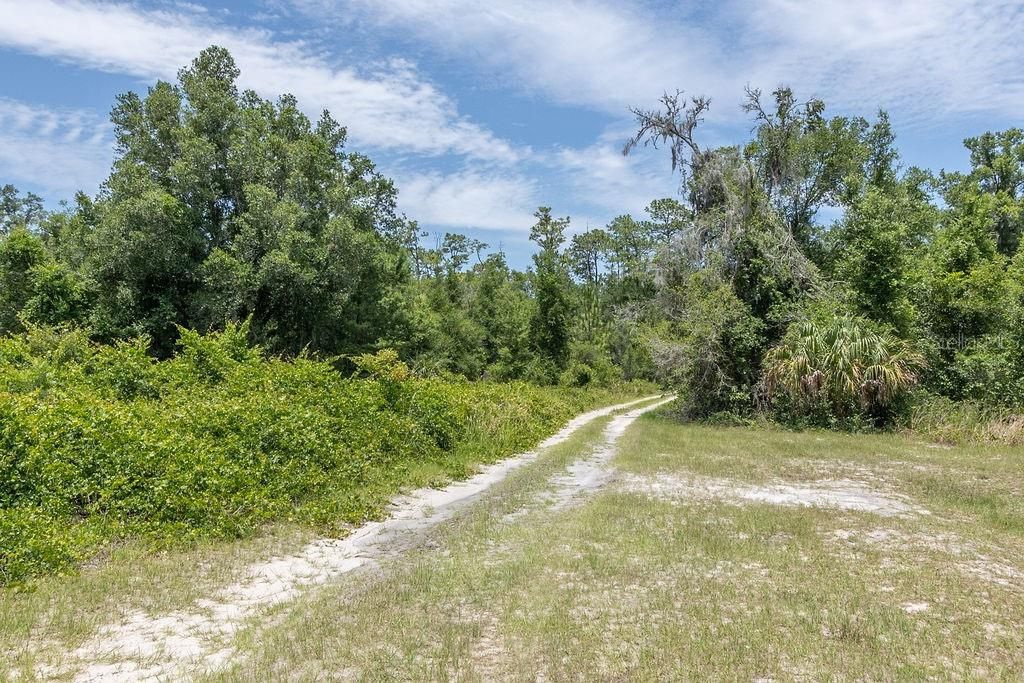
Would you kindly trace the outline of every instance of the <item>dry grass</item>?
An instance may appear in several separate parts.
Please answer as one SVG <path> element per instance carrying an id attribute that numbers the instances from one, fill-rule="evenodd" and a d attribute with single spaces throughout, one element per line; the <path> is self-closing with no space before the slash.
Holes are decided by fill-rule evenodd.
<path id="1" fill-rule="evenodd" d="M 250 563 L 260 558 L 297 551 L 310 540 L 310 531 L 296 527 L 279 526 L 265 529 L 259 536 L 231 543 L 202 542 L 191 548 L 157 552 L 140 543 L 128 543 L 113 548 L 73 576 L 44 578 L 33 584 L 29 591 L 0 591 L 0 681 L 16 675 L 22 680 L 31 680 L 38 668 L 62 665 L 68 652 L 80 646 L 101 627 L 133 612 L 160 614 L 184 608 L 220 587 L 238 580 Z"/>
<path id="2" fill-rule="evenodd" d="M 438 535 L 427 548 L 392 567 L 388 574 L 338 585 L 279 614 L 280 624 L 246 639 L 247 659 L 217 678 L 234 681 L 274 678 L 297 680 L 769 680 L 1020 679 L 1024 674 L 1024 452 L 1015 448 L 936 448 L 899 437 L 683 426 L 656 418 L 643 418 L 625 435 L 616 464 L 621 476 L 578 506 L 554 509 L 543 495 L 569 460 L 597 443 L 596 426 L 521 476 Z M 715 494 L 668 496 L 625 484 L 647 478 L 674 481 L 708 480 L 741 491 L 783 486 L 799 491 L 830 481 L 856 482 L 858 492 L 908 503 L 911 513 L 890 515 L 815 498 L 811 506 Z"/>
<path id="3" fill-rule="evenodd" d="M 624 433 L 614 464 L 617 476 L 568 507 L 554 505 L 552 494 L 569 465 L 599 446 L 607 421 L 593 423 L 504 481 L 480 502 L 429 535 L 417 549 L 376 571 L 351 574 L 324 589 L 273 609 L 239 635 L 233 667 L 207 677 L 213 680 L 457 680 L 461 681 L 664 680 L 1021 680 L 1024 666 L 1024 449 L 1008 447 L 937 447 L 902 437 L 687 426 L 648 416 Z M 145 579 L 140 594 L 155 590 L 160 581 Z M 173 602 L 192 594 L 182 586 Z M 87 597 L 94 609 L 106 603 Z"/>

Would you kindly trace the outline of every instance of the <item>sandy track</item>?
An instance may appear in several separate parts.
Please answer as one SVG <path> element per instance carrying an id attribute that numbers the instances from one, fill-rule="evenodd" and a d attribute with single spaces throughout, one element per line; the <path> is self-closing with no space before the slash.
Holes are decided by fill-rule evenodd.
<path id="1" fill-rule="evenodd" d="M 613 418 L 603 432 L 602 441 L 596 450 L 588 458 L 575 461 L 568 466 L 566 473 L 556 476 L 552 481 L 553 489 L 542 498 L 551 503 L 553 509 L 557 510 L 570 506 L 575 501 L 589 493 L 603 487 L 615 477 L 615 471 L 610 464 L 617 452 L 617 442 L 633 422 L 643 414 L 671 402 L 675 397 L 669 397 L 654 403 L 643 406 L 617 416 Z"/>
<path id="2" fill-rule="evenodd" d="M 513 471 L 535 460 L 540 451 L 566 441 L 580 428 L 594 420 L 657 398 L 653 396 L 584 413 L 571 420 L 563 429 L 530 451 L 483 468 L 476 476 L 440 489 L 421 489 L 393 501 L 387 520 L 365 524 L 345 539 L 323 539 L 312 542 L 296 555 L 276 558 L 250 567 L 242 580 L 183 610 L 158 616 L 135 611 L 121 621 L 101 627 L 89 642 L 69 654 L 61 667 L 42 667 L 36 672 L 42 679 L 71 676 L 77 681 L 109 681 L 172 680 L 225 667 L 232 658 L 231 638 L 247 621 L 266 608 L 292 600 L 311 587 L 408 549 L 427 531 L 453 515 Z M 662 401 L 616 418 L 605 432 L 605 444 L 594 457 L 600 460 L 611 458 L 614 441 L 640 413 L 666 402 Z"/>

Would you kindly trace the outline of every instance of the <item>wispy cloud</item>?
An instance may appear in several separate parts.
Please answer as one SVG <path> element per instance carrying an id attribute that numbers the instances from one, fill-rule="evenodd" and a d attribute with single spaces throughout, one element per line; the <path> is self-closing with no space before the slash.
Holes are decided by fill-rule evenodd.
<path id="1" fill-rule="evenodd" d="M 0 184 L 13 181 L 17 183 L 28 184 L 59 197 L 67 197 L 80 189 L 95 189 L 108 171 L 112 155 L 112 130 L 108 123 L 90 112 L 70 110 L 52 110 L 6 99 L 0 99 Z"/>
<path id="2" fill-rule="evenodd" d="M 804 3 L 793 0 L 767 0 L 744 3 L 748 23 L 759 30 L 744 32 L 745 53 L 767 57 L 750 72 L 763 82 L 791 81 L 807 87 L 842 107 L 870 111 L 879 106 L 896 111 L 907 124 L 929 124 L 960 115 L 982 114 L 1017 117 L 1024 104 L 1024 77 L 1019 66 L 1024 62 L 1024 43 L 1020 39 L 1020 28 L 1024 23 L 1024 5 L 1018 0 L 866 0 L 856 3 L 834 0 Z"/>
<path id="3" fill-rule="evenodd" d="M 559 176 L 566 178 L 572 195 L 584 201 L 600 215 L 611 216 L 627 213 L 640 216 L 652 199 L 676 195 L 679 179 L 669 174 L 668 164 L 660 155 L 643 150 L 626 158 L 621 153 L 622 141 L 627 135 L 609 131 L 595 144 L 582 148 L 562 148 L 549 159 Z"/>
<path id="4" fill-rule="evenodd" d="M 108 173 L 113 154 L 113 130 L 111 124 L 92 112 L 79 110 L 54 110 L 0 97 L 0 184 L 30 185 L 55 197 L 67 198 L 78 190 L 95 191 Z M 399 189 L 399 209 L 424 224 L 452 230 L 465 229 L 524 231 L 532 224 L 532 212 L 538 201 L 534 182 L 516 170 L 500 166 L 471 163 L 461 170 L 450 173 L 416 170 L 398 166 L 394 171 Z"/>
<path id="5" fill-rule="evenodd" d="M 472 228 L 487 230 L 526 231 L 534 221 L 532 213 L 539 202 L 534 182 L 519 173 L 499 173 L 477 169 L 467 169 L 448 174 L 437 172 L 398 174 L 396 181 L 399 188 L 399 209 L 424 224 L 453 229 Z"/>
<path id="6" fill-rule="evenodd" d="M 459 114 L 455 103 L 406 61 L 394 60 L 365 71 L 334 66 L 311 46 L 301 42 L 277 42 L 269 32 L 223 26 L 207 14 L 188 11 L 145 11 L 134 5 L 102 2 L 38 0 L 28 3 L 17 0 L 0 0 L 0 45 L 33 54 L 65 60 L 85 67 L 147 78 L 173 78 L 178 68 L 211 43 L 230 48 L 242 71 L 241 84 L 270 97 L 290 91 L 307 107 L 327 108 L 348 126 L 355 143 L 384 149 L 427 154 L 451 153 L 485 161 L 515 162 L 528 153 L 491 133 L 484 127 Z"/>
<path id="7" fill-rule="evenodd" d="M 357 16 L 372 24 L 403 28 L 445 52 L 471 58 L 474 63 L 513 79 L 524 91 L 541 93 L 549 99 L 624 114 L 626 106 L 650 103 L 663 91 L 680 88 L 714 97 L 716 118 L 737 119 L 742 84 L 749 83 L 770 88 L 782 82 L 863 114 L 881 107 L 898 112 L 907 123 L 928 123 L 945 116 L 984 113 L 1016 117 L 1024 105 L 1024 42 L 1018 37 L 1024 16 L 1021 0 L 824 0 L 814 3 L 797 0 L 733 0 L 704 6 L 665 4 L 630 5 L 599 0 L 560 3 L 526 0 L 480 3 L 468 0 L 294 0 L 300 6 L 336 16 Z"/>
<path id="8" fill-rule="evenodd" d="M 662 20 L 643 8 L 622 3 L 580 2 L 547 2 L 543 0 L 505 0 L 497 4 L 469 0 L 294 0 L 297 6 L 317 15 L 349 23 L 354 16 L 373 24 L 402 28 L 445 52 L 468 58 L 473 63 L 515 79 L 520 88 L 560 103 L 589 106 L 622 115 L 627 107 L 651 100 L 684 83 L 688 89 L 714 91 L 727 79 L 742 85 L 742 76 L 731 78 L 726 65 L 718 61 L 717 35 L 700 26 Z"/>
<path id="9" fill-rule="evenodd" d="M 576 147 L 534 148 L 509 141 L 460 111 L 453 96 L 413 62 L 403 58 L 355 65 L 322 51 L 325 43 L 284 39 L 285 34 L 231 25 L 232 15 L 168 2 L 147 10 L 141 2 L 86 0 L 0 0 L 0 46 L 151 82 L 155 78 L 173 79 L 177 70 L 210 43 L 229 47 L 242 69 L 242 85 L 269 97 L 291 91 L 312 116 L 326 107 L 349 128 L 353 144 L 382 161 L 382 170 L 396 174 L 402 209 L 425 224 L 454 229 L 526 230 L 536 203 L 602 221 L 624 211 L 639 212 L 652 198 L 672 194 L 677 185 L 658 155 L 622 158 L 617 151 L 628 132 L 628 107 L 653 105 L 661 92 L 679 87 L 714 99 L 704 139 L 708 144 L 733 140 L 743 118 L 738 105 L 745 83 L 770 89 L 780 82 L 793 85 L 801 96 L 819 95 L 843 113 L 871 114 L 878 106 L 891 110 L 900 128 L 941 126 L 960 117 L 1014 120 L 1024 108 L 1024 43 L 1017 35 L 1024 20 L 1022 0 L 820 0 L 727 0 L 711 3 L 509 0 L 493 3 L 457 0 L 276 0 L 274 8 L 302 7 L 321 24 L 318 39 L 363 27 L 383 46 L 396 36 L 427 46 L 455 62 L 481 71 L 474 88 L 497 82 L 543 101 L 605 113 L 610 133 Z M 109 128 L 99 135 L 96 121 L 86 115 L 45 111 L 0 104 L 0 173 L 17 172 L 44 187 L 95 187 L 109 163 Z"/>

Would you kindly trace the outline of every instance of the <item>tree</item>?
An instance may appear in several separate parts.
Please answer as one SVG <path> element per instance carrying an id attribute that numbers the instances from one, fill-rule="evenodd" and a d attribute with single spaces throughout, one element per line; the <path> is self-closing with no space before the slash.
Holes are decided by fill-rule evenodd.
<path id="1" fill-rule="evenodd" d="M 21 225 L 0 239 L 0 334 L 23 331 L 23 322 L 53 325 L 74 321 L 79 322 L 84 318 L 88 306 L 86 288 L 80 278 L 64 264 L 55 260 L 47 250 L 41 238 Z"/>
<path id="2" fill-rule="evenodd" d="M 897 162 L 889 120 L 885 112 L 879 112 L 879 119 L 872 127 L 864 118 L 824 117 L 825 103 L 817 98 L 799 103 L 790 87 L 780 87 L 772 92 L 772 107 L 764 104 L 760 90 L 748 88 L 744 110 L 753 116 L 756 125 L 754 139 L 746 146 L 745 154 L 755 162 L 758 177 L 768 197 L 784 220 L 791 235 L 806 249 L 815 237 L 814 217 L 823 205 L 847 205 L 867 184 L 890 185 L 894 182 Z"/>
<path id="3" fill-rule="evenodd" d="M 534 215 L 538 222 L 531 228 L 530 239 L 539 245 L 540 250 L 533 258 L 535 266 L 533 285 L 536 306 L 530 327 L 530 340 L 534 351 L 550 363 L 552 372 L 545 372 L 550 379 L 554 380 L 553 371 L 564 369 L 568 358 L 572 312 L 569 295 L 571 283 L 562 255 L 559 251 L 565 240 L 564 233 L 569 224 L 569 218 L 553 218 L 549 207 L 540 207 Z"/>
<path id="4" fill-rule="evenodd" d="M 814 222 L 820 208 L 827 205 L 853 207 L 840 233 L 843 276 L 852 280 L 855 304 L 883 318 L 891 305 L 901 306 L 897 295 L 906 282 L 907 266 L 898 240 L 919 229 L 917 216 L 885 217 L 913 224 L 876 224 L 897 184 L 897 159 L 887 116 L 882 111 L 874 125 L 862 118 L 824 117 L 825 104 L 816 98 L 800 103 L 789 88 L 779 87 L 766 105 L 759 90 L 748 88 L 745 109 L 754 118 L 754 138 L 744 146 L 706 148 L 697 141 L 698 127 L 710 107 L 708 98 L 683 99 L 679 93 L 662 97 L 660 111 L 634 110 L 638 130 L 623 149 L 627 154 L 640 143 L 669 146 L 673 170 L 681 171 L 683 203 L 658 205 L 654 223 L 666 226 L 657 232 L 647 229 L 649 244 L 661 243 L 655 261 L 657 286 L 650 326 L 653 361 L 660 375 L 675 383 L 684 399 L 684 413 L 698 417 L 720 410 L 750 410 L 767 348 L 776 343 L 810 303 L 827 295 L 829 289 L 821 265 L 833 265 L 824 244 L 825 229 Z M 910 322 L 907 301 L 891 321 L 907 329 Z M 621 222 L 617 235 L 630 234 L 629 223 Z M 672 239 L 655 240 L 661 233 Z"/>
<path id="5" fill-rule="evenodd" d="M 440 256 L 442 266 L 450 275 L 461 271 L 470 260 L 471 255 L 475 255 L 479 263 L 481 252 L 487 248 L 487 244 L 460 234 L 446 233 L 440 247 Z"/>
<path id="6" fill-rule="evenodd" d="M 765 288 L 780 289 L 776 281 L 795 292 L 817 287 L 817 267 L 804 251 L 806 245 L 797 239 L 779 211 L 772 205 L 770 189 L 758 182 L 759 171 L 752 154 L 743 154 L 738 147 L 703 149 L 695 138 L 696 129 L 710 105 L 708 98 L 696 97 L 687 105 L 678 93 L 662 97 L 663 111 L 635 110 L 638 131 L 626 144 L 623 151 L 627 154 L 639 144 L 670 144 L 672 168 L 680 171 L 691 222 L 673 258 L 684 258 L 693 269 L 713 264 L 727 270 L 729 279 L 740 284 L 746 292 L 738 292 L 742 298 L 766 306 L 775 299 L 765 294 Z"/>
<path id="7" fill-rule="evenodd" d="M 983 209 L 992 223 L 998 249 L 1003 255 L 1011 256 L 1017 252 L 1024 227 L 1024 131 L 1015 128 L 1002 132 L 987 132 L 977 137 L 969 138 L 963 142 L 969 151 L 972 170 L 969 174 L 951 173 L 942 175 L 947 203 L 954 207 L 964 204 L 978 204 L 972 195 L 981 195 L 987 198 Z"/>
<path id="8" fill-rule="evenodd" d="M 559 219 L 552 216 L 550 207 L 540 206 L 533 216 L 538 220 L 531 228 L 530 240 L 536 243 L 541 250 L 542 255 L 557 260 L 560 256 L 558 251 L 565 242 L 565 231 L 569 225 L 570 219 L 567 217 Z"/>
<path id="9" fill-rule="evenodd" d="M 999 251 L 984 210 L 966 205 L 945 214 L 943 223 L 919 264 L 917 303 L 923 329 L 922 337 L 929 361 L 924 383 L 932 390 L 955 399 L 969 398 L 985 380 L 978 377 L 977 352 L 986 355 L 986 343 L 1004 334 L 1012 319 L 1012 282 L 1007 276 L 1007 259 Z M 986 198 L 977 195 L 978 202 L 984 207 Z"/>
<path id="10" fill-rule="evenodd" d="M 770 188 L 758 180 L 764 174 L 755 155 L 746 154 L 738 147 L 704 149 L 695 138 L 696 129 L 709 107 L 707 98 L 696 97 L 687 105 L 676 95 L 662 97 L 663 112 L 637 111 L 638 133 L 626 144 L 626 153 L 641 142 L 671 145 L 673 167 L 682 170 L 685 202 L 680 220 L 686 225 L 671 244 L 661 249 L 656 266 L 661 290 L 670 282 L 684 283 L 692 279 L 718 283 L 731 289 L 733 296 L 761 326 L 749 339 L 760 339 L 765 333 L 769 341 L 779 338 L 792 317 L 800 299 L 820 288 L 820 273 L 805 251 L 806 245 L 797 239 L 776 203 L 772 201 Z M 716 315 L 735 310 L 732 305 L 715 308 L 704 307 L 694 297 L 680 297 L 703 315 Z M 675 316 L 692 320 L 691 312 L 661 307 Z M 755 373 L 763 348 L 753 356 Z M 749 382 L 737 380 L 730 385 L 752 387 Z M 750 349 L 737 347 L 737 353 L 745 353 Z"/>
<path id="11" fill-rule="evenodd" d="M 380 176 L 366 156 L 344 152 L 345 130 L 325 111 L 314 125 L 299 109 L 294 97 L 284 94 L 274 103 L 237 88 L 238 69 L 227 50 L 211 46 L 178 74 L 178 83 L 157 82 L 143 97 L 131 92 L 120 96 L 112 114 L 118 154 L 101 196 L 92 205 L 79 207 L 90 215 L 60 239 L 64 251 L 81 253 L 81 270 L 97 291 L 92 323 L 103 339 L 142 333 L 150 335 L 158 354 L 172 350 L 179 325 L 206 330 L 251 318 L 251 335 L 271 350 L 294 354 L 306 349 L 331 353 L 367 350 L 393 331 L 404 308 L 385 304 L 408 275 L 407 262 L 394 240 L 404 225 L 394 213 L 395 193 L 391 182 Z"/>
<path id="12" fill-rule="evenodd" d="M 593 229 L 574 235 L 571 240 L 567 255 L 572 272 L 586 287 L 597 290 L 602 281 L 604 266 L 612 247 L 612 240 L 608 233 L 601 229 Z"/>
<path id="13" fill-rule="evenodd" d="M 22 197 L 13 185 L 7 184 L 0 187 L 0 236 L 7 235 L 14 229 L 18 227 L 37 228 L 46 216 L 41 197 L 30 192 Z"/>
<path id="14" fill-rule="evenodd" d="M 646 222 L 647 228 L 655 243 L 659 245 L 666 245 L 674 238 L 678 236 L 689 227 L 693 219 L 692 213 L 680 202 L 672 198 L 655 199 L 646 207 L 646 211 L 651 218 Z"/>
<path id="15" fill-rule="evenodd" d="M 33 269 L 46 262 L 47 256 L 41 240 L 22 226 L 0 238 L 0 335 L 21 329 L 19 315 L 33 292 Z"/>
<path id="16" fill-rule="evenodd" d="M 719 412 L 749 413 L 753 409 L 752 392 L 757 381 L 764 344 L 764 323 L 753 315 L 747 305 L 738 298 L 719 268 L 707 268 L 695 271 L 665 272 L 654 303 L 664 318 L 649 331 L 649 345 L 656 379 L 678 389 L 680 396 L 680 413 L 687 419 L 701 419 Z"/>
<path id="17" fill-rule="evenodd" d="M 492 254 L 474 270 L 474 287 L 470 306 L 472 316 L 482 327 L 484 331 L 482 346 L 485 352 L 489 375 L 506 380 L 523 377 L 530 358 L 530 327 L 533 314 L 533 303 L 527 291 L 527 284 L 523 275 L 510 270 L 502 254 Z"/>
<path id="18" fill-rule="evenodd" d="M 1007 309 L 1005 299 L 1007 281 L 1005 277 L 1006 259 L 999 254 L 988 224 L 980 215 L 969 212 L 949 214 L 919 266 L 921 279 L 919 303 L 925 324 L 933 335 L 949 340 L 975 338 L 994 332 L 1002 326 Z"/>
<path id="19" fill-rule="evenodd" d="M 696 173 L 709 158 L 708 152 L 700 147 L 695 138 L 695 131 L 710 107 L 711 99 L 701 96 L 691 97 L 689 101 L 684 100 L 682 90 L 672 95 L 666 93 L 660 98 L 661 108 L 653 110 L 630 108 L 637 122 L 637 132 L 623 146 L 623 155 L 628 155 L 640 144 L 658 149 L 659 145 L 669 145 L 672 172 L 680 171 L 681 183 L 685 186 L 689 175 Z M 691 201 L 697 209 L 704 208 L 702 203 L 691 194 Z"/>
<path id="20" fill-rule="evenodd" d="M 852 309 L 860 315 L 890 326 L 903 336 L 909 335 L 916 316 L 911 297 L 914 284 L 913 273 L 914 256 L 921 254 L 924 242 L 934 231 L 939 214 L 929 203 L 918 198 L 901 185 L 890 190 L 873 187 L 856 199 L 843 219 L 830 233 L 836 252 L 835 276 L 849 288 Z"/>

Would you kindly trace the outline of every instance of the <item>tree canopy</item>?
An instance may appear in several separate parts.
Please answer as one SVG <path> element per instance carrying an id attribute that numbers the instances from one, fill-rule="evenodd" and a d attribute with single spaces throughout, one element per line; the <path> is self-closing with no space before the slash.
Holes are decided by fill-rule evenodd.
<path id="1" fill-rule="evenodd" d="M 238 87 L 239 69 L 226 49 L 211 46 L 169 81 L 119 96 L 110 114 L 116 138 L 115 160 L 100 191 L 48 212 L 39 196 L 0 187 L 0 333 L 42 325 L 75 325 L 100 342 L 142 337 L 153 355 L 170 355 L 184 330 L 216 331 L 243 324 L 252 341 L 277 354 L 338 358 L 392 347 L 416 372 L 577 384 L 639 378 L 665 382 L 681 392 L 680 411 L 693 418 L 771 410 L 878 420 L 889 420 L 909 391 L 1024 409 L 1024 255 L 1019 251 L 1024 220 L 1024 134 L 1018 129 L 982 133 L 964 141 L 968 170 L 953 172 L 903 168 L 891 122 L 883 110 L 870 117 L 832 115 L 821 99 L 802 99 L 788 87 L 746 90 L 743 108 L 753 127 L 748 138 L 719 148 L 704 143 L 702 122 L 714 113 L 708 97 L 666 94 L 654 109 L 635 108 L 637 133 L 625 143 L 625 154 L 642 145 L 668 149 L 669 167 L 681 180 L 678 197 L 652 198 L 644 216 L 620 214 L 603 226 L 584 230 L 548 206 L 538 208 L 529 235 L 536 249 L 529 269 L 516 271 L 502 252 L 460 233 L 433 234 L 396 210 L 397 189 L 366 156 L 346 147 L 346 129 L 326 111 L 312 121 L 291 94 L 269 100 Z"/>

